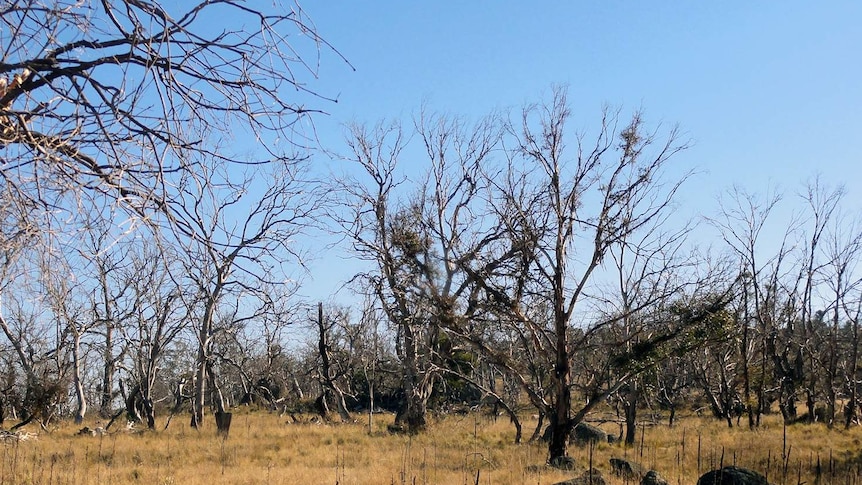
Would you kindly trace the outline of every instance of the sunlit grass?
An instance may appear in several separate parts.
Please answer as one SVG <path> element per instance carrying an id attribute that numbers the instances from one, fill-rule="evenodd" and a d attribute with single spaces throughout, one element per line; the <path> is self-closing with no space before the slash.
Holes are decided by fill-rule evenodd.
<path id="1" fill-rule="evenodd" d="M 337 484 L 476 484 L 477 473 L 481 484 L 550 484 L 578 474 L 545 468 L 546 446 L 540 443 L 513 445 L 514 429 L 508 421 L 478 414 L 432 419 L 427 433 L 410 437 L 386 433 L 391 416 L 376 416 L 371 432 L 364 417 L 354 424 L 295 424 L 288 418 L 264 412 L 239 412 L 235 414 L 229 439 L 218 438 L 213 425 L 201 431 L 191 429 L 186 420 L 174 419 L 167 432 L 117 432 L 99 437 L 75 435 L 80 426 L 64 423 L 50 433 L 41 432 L 36 440 L 0 445 L 0 484 L 81 484 L 122 483 L 170 484 L 261 484 L 284 483 Z M 593 448 L 572 446 L 570 453 L 582 470 L 592 461 L 610 483 L 624 483 L 610 474 L 608 458 L 622 456 L 659 471 L 672 484 L 694 484 L 701 473 L 723 464 L 745 466 L 765 474 L 773 484 L 857 484 L 859 472 L 859 453 L 862 428 L 828 430 L 823 424 L 791 426 L 785 429 L 776 416 L 769 416 L 761 428 L 750 432 L 746 427 L 730 429 L 723 422 L 693 415 L 682 420 L 673 428 L 646 420 L 634 447 L 603 443 Z M 604 423 L 602 427 L 613 434 L 619 432 L 616 425 Z M 536 422 L 525 421 L 524 431 L 528 434 Z M 83 424 L 93 427 L 99 425 L 94 421 Z"/>

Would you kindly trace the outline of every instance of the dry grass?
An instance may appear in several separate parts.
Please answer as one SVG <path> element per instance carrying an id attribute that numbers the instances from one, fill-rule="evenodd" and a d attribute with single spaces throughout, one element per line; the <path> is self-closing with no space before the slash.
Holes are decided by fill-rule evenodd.
<path id="1" fill-rule="evenodd" d="M 548 484 L 571 477 L 573 473 L 543 467 L 547 449 L 541 444 L 512 445 L 514 432 L 509 422 L 476 415 L 453 417 L 431 423 L 429 433 L 412 437 L 389 435 L 384 428 L 392 419 L 378 416 L 371 435 L 366 424 L 338 425 L 290 424 L 280 416 L 261 412 L 235 414 L 230 438 L 222 441 L 211 428 L 198 432 L 176 418 L 166 432 L 112 433 L 103 437 L 76 436 L 77 427 L 67 423 L 33 441 L 0 445 L 0 484 L 81 484 L 122 483 L 168 484 L 262 484 L 285 483 L 310 484 L 475 484 L 477 472 L 481 484 Z M 610 476 L 608 458 L 615 456 L 628 458 L 658 470 L 672 484 L 695 483 L 700 474 L 721 464 L 745 466 L 767 474 L 770 482 L 783 485 L 814 484 L 857 484 L 859 474 L 861 429 L 828 430 L 822 425 L 798 425 L 785 428 L 772 416 L 760 430 L 729 429 L 719 421 L 691 416 L 672 429 L 663 424 L 647 425 L 642 440 L 632 447 L 602 444 L 593 449 L 572 447 L 571 454 L 584 469 L 591 462 L 613 483 L 624 483 Z M 525 432 L 535 423 L 526 422 Z M 603 426 L 609 431 L 616 426 Z"/>

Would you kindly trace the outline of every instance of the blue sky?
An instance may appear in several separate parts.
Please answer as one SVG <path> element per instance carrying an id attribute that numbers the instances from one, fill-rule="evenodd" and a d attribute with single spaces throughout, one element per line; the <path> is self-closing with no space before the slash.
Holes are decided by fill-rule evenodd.
<path id="1" fill-rule="evenodd" d="M 717 195 L 735 183 L 759 194 L 776 187 L 792 197 L 806 180 L 818 174 L 829 184 L 844 183 L 849 191 L 844 207 L 859 212 L 859 135 L 862 128 L 862 1 L 707 2 L 444 1 L 420 2 L 326 0 L 301 4 L 324 37 L 357 68 L 353 71 L 335 56 L 324 53 L 316 89 L 325 95 L 338 96 L 339 102 L 319 105 L 330 114 L 315 121 L 322 143 L 337 147 L 342 137 L 341 123 L 352 121 L 373 123 L 381 118 L 407 119 L 425 102 L 434 109 L 476 119 L 494 109 L 516 108 L 542 99 L 554 84 L 568 84 L 577 128 L 594 127 L 604 103 L 622 108 L 625 113 L 641 108 L 651 123 L 678 124 L 694 144 L 676 160 L 681 169 L 696 169 L 701 173 L 688 183 L 680 202 L 693 213 L 715 212 Z M 309 293 L 328 292 L 319 277 L 309 286 Z"/>

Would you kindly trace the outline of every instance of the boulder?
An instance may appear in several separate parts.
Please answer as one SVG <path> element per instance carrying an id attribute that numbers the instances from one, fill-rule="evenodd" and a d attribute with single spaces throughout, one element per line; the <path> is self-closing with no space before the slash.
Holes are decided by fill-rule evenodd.
<path id="1" fill-rule="evenodd" d="M 611 458 L 609 461 L 612 470 L 614 474 L 628 481 L 640 481 L 647 471 L 643 466 L 635 462 L 620 458 Z"/>
<path id="2" fill-rule="evenodd" d="M 607 433 L 600 428 L 586 423 L 578 423 L 573 429 L 569 441 L 574 444 L 583 445 L 593 442 L 605 442 L 612 443 L 616 441 L 615 437 Z M 547 426 L 543 432 L 542 437 L 542 441 L 546 442 L 550 441 L 551 427 Z"/>
<path id="3" fill-rule="evenodd" d="M 657 471 L 653 470 L 648 470 L 639 483 L 642 485 L 668 485 L 668 482 L 664 478 L 659 475 Z"/>
<path id="4" fill-rule="evenodd" d="M 591 442 L 608 442 L 608 434 L 600 428 L 584 423 L 580 423 L 575 426 L 571 437 L 571 441 L 577 444 L 587 444 Z"/>
<path id="5" fill-rule="evenodd" d="M 751 470 L 734 466 L 727 466 L 720 469 L 714 470 L 706 473 L 699 478 L 697 485 L 770 485 L 763 475 Z"/>
<path id="6" fill-rule="evenodd" d="M 575 464 L 575 460 L 571 457 L 565 456 L 563 457 L 557 457 L 550 461 L 549 465 L 552 467 L 563 470 L 574 470 L 576 465 Z"/>
<path id="7" fill-rule="evenodd" d="M 583 472 L 580 476 L 560 482 L 555 483 L 554 485 L 607 485 L 600 471 L 593 469 Z"/>

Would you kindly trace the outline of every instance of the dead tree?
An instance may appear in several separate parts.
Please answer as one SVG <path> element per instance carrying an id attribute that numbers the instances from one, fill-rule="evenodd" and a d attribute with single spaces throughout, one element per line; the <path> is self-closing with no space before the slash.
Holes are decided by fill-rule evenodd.
<path id="1" fill-rule="evenodd" d="M 319 413 L 323 419 L 329 419 L 328 412 L 327 395 L 331 396 L 342 422 L 351 422 L 352 419 L 345 403 L 344 393 L 336 381 L 335 369 L 330 355 L 333 349 L 331 339 L 334 322 L 327 320 L 324 315 L 323 304 L 319 303 L 317 309 L 317 315 L 316 324 L 318 332 L 318 355 L 320 363 L 320 377 L 322 392 L 316 401 Z"/>

